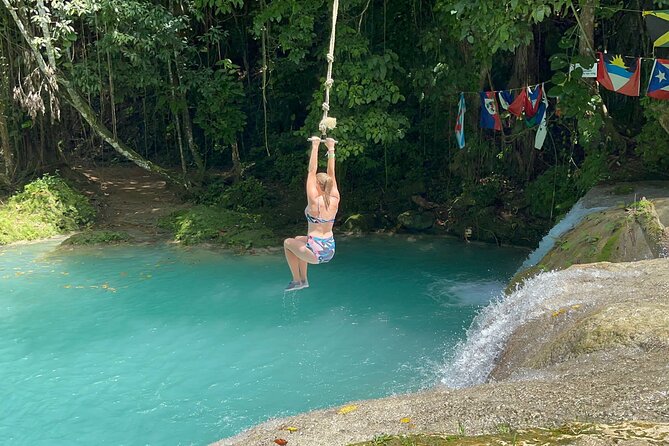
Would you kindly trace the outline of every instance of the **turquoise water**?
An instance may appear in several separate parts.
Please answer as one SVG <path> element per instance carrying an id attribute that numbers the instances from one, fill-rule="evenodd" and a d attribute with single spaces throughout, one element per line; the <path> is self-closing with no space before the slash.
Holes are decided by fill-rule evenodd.
<path id="1" fill-rule="evenodd" d="M 283 289 L 290 278 L 282 253 L 248 256 L 173 247 L 118 247 L 71 252 L 55 250 L 55 242 L 10 247 L 0 250 L 0 436 L 4 444 L 23 445 L 141 445 L 206 444 L 231 435 L 266 419 L 363 399 L 416 390 L 437 383 L 440 365 L 466 330 L 477 310 L 501 289 L 526 256 L 526 251 L 461 243 L 453 240 L 374 237 L 338 241 L 336 257 L 329 265 L 310 267 L 310 289 L 284 294 Z"/>

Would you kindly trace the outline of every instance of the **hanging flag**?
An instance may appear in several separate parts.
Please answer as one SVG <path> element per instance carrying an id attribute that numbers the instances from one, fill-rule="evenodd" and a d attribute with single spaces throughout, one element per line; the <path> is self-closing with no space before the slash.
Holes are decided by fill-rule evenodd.
<path id="1" fill-rule="evenodd" d="M 463 149 L 465 145 L 464 128 L 464 114 L 466 110 L 465 100 L 464 97 L 464 93 L 460 93 L 460 96 L 458 110 L 458 115 L 455 128 L 455 134 L 458 145 L 460 149 Z"/>
<path id="2" fill-rule="evenodd" d="M 533 87 L 527 87 L 527 91 L 525 100 L 524 105 L 524 111 L 526 118 L 531 118 L 537 114 L 542 98 L 543 94 L 543 90 L 540 85 L 537 85 Z"/>
<path id="3" fill-rule="evenodd" d="M 548 101 L 545 92 L 544 84 L 541 84 L 542 96 L 541 104 L 534 118 L 536 121 L 538 117 L 539 127 L 535 136 L 535 149 L 541 150 L 548 132 L 547 129 L 547 117 Z"/>
<path id="4" fill-rule="evenodd" d="M 514 94 L 512 90 L 504 90 L 498 92 L 499 106 L 500 104 L 501 109 L 506 110 L 508 110 L 511 104 L 513 103 L 514 99 Z"/>
<path id="5" fill-rule="evenodd" d="M 654 62 L 653 68 L 647 91 L 647 96 L 658 99 L 669 100 L 669 59 L 656 59 Z"/>
<path id="6" fill-rule="evenodd" d="M 480 127 L 493 129 L 501 132 L 501 120 L 499 115 L 495 92 L 494 91 L 480 92 L 481 102 Z"/>
<path id="7" fill-rule="evenodd" d="M 508 108 L 508 111 L 515 116 L 519 118 L 522 116 L 527 98 L 527 92 L 525 86 L 523 88 L 515 99 Z"/>
<path id="8" fill-rule="evenodd" d="M 643 11 L 643 15 L 645 19 L 646 25 L 654 47 L 669 47 L 669 10 L 661 10 L 657 11 Z"/>
<path id="9" fill-rule="evenodd" d="M 610 90 L 629 96 L 639 96 L 640 82 L 640 58 L 633 58 L 628 66 L 625 62 L 622 56 L 618 55 L 605 54 L 599 53 L 597 81 L 604 87 Z"/>
<path id="10" fill-rule="evenodd" d="M 526 113 L 525 119 L 526 125 L 530 128 L 541 124 L 542 118 L 542 114 L 545 110 L 546 106 L 543 100 L 545 97 L 544 83 L 539 85 L 535 86 L 535 90 L 533 93 L 533 97 L 539 97 L 542 99 L 536 104 L 537 108 L 535 114 L 532 116 L 528 116 Z M 529 97 L 527 101 L 530 101 Z"/>

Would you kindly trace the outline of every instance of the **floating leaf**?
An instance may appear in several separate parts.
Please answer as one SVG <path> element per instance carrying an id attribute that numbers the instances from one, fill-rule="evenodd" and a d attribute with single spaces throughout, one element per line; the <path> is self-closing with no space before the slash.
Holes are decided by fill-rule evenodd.
<path id="1" fill-rule="evenodd" d="M 337 412 L 341 414 L 346 414 L 354 411 L 357 410 L 358 406 L 356 405 L 347 405 L 340 408 L 341 409 Z"/>

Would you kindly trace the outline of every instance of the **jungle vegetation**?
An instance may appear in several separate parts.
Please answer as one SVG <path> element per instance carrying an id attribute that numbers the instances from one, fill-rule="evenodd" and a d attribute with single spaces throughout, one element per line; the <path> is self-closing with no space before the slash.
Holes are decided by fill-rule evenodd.
<path id="1" fill-rule="evenodd" d="M 669 8 L 669 0 L 348 0 L 339 5 L 330 114 L 339 120 L 331 135 L 338 140 L 338 172 L 345 199 L 342 214 L 369 214 L 377 227 L 392 226 L 395 216 L 421 202 L 438 206 L 440 223 L 455 232 L 474 226 L 477 238 L 531 244 L 589 188 L 601 181 L 669 179 L 669 103 L 644 97 L 629 97 L 603 90 L 576 70 L 569 73 L 569 63 L 593 64 L 595 51 L 669 58 L 669 49 L 653 49 L 639 10 Z M 193 201 L 248 209 L 301 201 L 306 161 L 306 137 L 318 132 L 333 3 L 321 0 L 1 0 L 0 15 L 0 188 L 7 195 L 32 179 L 65 166 L 131 162 L 162 175 L 185 190 Z M 533 149 L 534 131 L 520 121 L 502 133 L 478 128 L 478 91 L 521 87 L 545 81 L 550 98 L 549 135 L 542 150 Z M 458 149 L 453 133 L 460 91 L 467 91 L 466 148 Z M 643 60 L 642 93 L 652 61 Z"/>

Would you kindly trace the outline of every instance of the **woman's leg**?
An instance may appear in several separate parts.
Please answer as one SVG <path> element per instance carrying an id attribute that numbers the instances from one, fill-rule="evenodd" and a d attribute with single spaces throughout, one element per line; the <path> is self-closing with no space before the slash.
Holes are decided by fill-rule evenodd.
<path id="1" fill-rule="evenodd" d="M 300 259 L 288 248 L 289 242 L 296 239 L 289 238 L 284 240 L 284 250 L 286 259 L 292 275 L 292 279 L 295 283 L 301 280 L 300 275 Z"/>
<path id="2" fill-rule="evenodd" d="M 302 282 L 306 282 L 308 281 L 307 276 L 307 272 L 308 262 L 298 258 L 299 262 L 299 266 L 300 280 Z M 295 238 L 306 245 L 308 241 L 308 237 L 306 236 L 297 236 Z"/>

